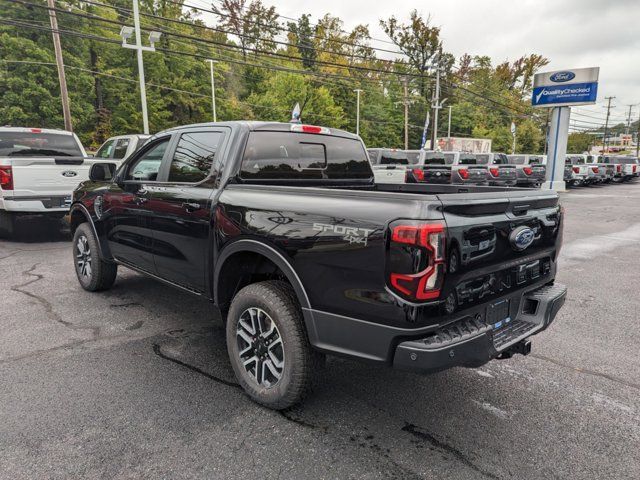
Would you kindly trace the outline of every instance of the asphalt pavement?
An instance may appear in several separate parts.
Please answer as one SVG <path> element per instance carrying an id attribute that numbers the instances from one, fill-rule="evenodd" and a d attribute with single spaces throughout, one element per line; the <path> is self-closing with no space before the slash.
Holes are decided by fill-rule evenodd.
<path id="1" fill-rule="evenodd" d="M 237 386 L 226 355 L 222 325 L 210 303 L 121 268 L 116 285 L 108 292 L 93 294 L 81 290 L 73 271 L 69 234 L 55 222 L 27 221 L 14 241 L 0 241 L 0 479 L 71 478 L 376 479 L 380 478 L 523 479 L 639 479 L 640 471 L 640 183 L 576 189 L 562 195 L 567 220 L 558 281 L 568 284 L 570 297 L 552 327 L 534 338 L 532 355 L 491 362 L 480 369 L 456 369 L 425 377 L 338 358 L 329 358 L 316 392 L 301 406 L 285 413 L 272 412 L 251 402 Z"/>

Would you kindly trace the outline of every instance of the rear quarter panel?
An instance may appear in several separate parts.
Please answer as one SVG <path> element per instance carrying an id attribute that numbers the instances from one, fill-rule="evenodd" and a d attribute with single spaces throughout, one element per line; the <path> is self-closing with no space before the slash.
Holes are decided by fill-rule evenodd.
<path id="1" fill-rule="evenodd" d="M 305 288 L 313 309 L 320 310 L 378 323 L 397 325 L 405 323 L 407 313 L 404 305 L 385 290 L 385 237 L 388 222 L 400 218 L 443 219 L 439 201 L 435 196 L 423 195 L 375 193 L 376 192 L 287 187 L 269 187 L 238 185 L 228 185 L 220 196 L 216 213 L 215 240 L 219 251 L 234 241 L 242 238 L 255 239 L 271 245 L 283 254 L 297 272 Z"/>

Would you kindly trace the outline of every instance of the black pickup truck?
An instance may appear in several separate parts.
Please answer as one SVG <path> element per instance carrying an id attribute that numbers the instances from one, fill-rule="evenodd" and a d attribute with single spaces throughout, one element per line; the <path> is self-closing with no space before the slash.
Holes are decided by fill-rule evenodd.
<path id="1" fill-rule="evenodd" d="M 91 168 L 90 179 L 75 190 L 72 203 L 73 259 L 79 283 L 88 291 L 107 290 L 115 281 L 118 266 L 130 268 L 214 302 L 225 322 L 228 353 L 238 382 L 256 402 L 282 410 L 302 400 L 327 353 L 342 355 L 418 372 L 433 372 L 457 366 L 477 367 L 491 360 L 530 352 L 530 337 L 551 324 L 566 297 L 566 287 L 553 282 L 562 238 L 563 214 L 555 192 L 493 187 L 412 184 L 376 185 L 361 138 L 343 131 L 307 125 L 253 122 L 230 122 L 182 127 L 158 133 L 116 170 L 114 165 L 99 164 Z"/>

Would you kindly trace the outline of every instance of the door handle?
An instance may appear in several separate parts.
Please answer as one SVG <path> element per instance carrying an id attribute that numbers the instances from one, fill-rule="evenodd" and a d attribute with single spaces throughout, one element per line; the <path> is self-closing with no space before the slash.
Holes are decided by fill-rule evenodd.
<path id="1" fill-rule="evenodd" d="M 182 204 L 182 206 L 186 211 L 190 213 L 201 209 L 202 205 L 198 203 L 192 202 L 186 202 Z"/>

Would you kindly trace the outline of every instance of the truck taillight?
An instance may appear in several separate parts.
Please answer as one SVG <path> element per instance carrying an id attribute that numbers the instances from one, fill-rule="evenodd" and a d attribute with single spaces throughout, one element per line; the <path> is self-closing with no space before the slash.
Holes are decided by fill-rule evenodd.
<path id="1" fill-rule="evenodd" d="M 496 167 L 490 167 L 489 170 L 492 176 L 495 177 L 499 177 L 500 171 L 500 169 Z"/>
<path id="2" fill-rule="evenodd" d="M 633 165 L 633 173 L 635 174 L 637 171 L 637 165 Z"/>
<path id="3" fill-rule="evenodd" d="M 573 172 L 577 174 L 581 173 L 580 172 L 580 168 L 578 167 L 574 167 L 576 166 L 572 167 Z"/>
<path id="4" fill-rule="evenodd" d="M 424 181 L 425 177 L 424 172 L 422 169 L 412 169 L 412 172 L 414 176 L 417 181 Z"/>
<path id="5" fill-rule="evenodd" d="M 621 173 L 622 171 L 622 167 L 619 163 L 617 166 L 616 164 L 616 169 L 617 173 Z"/>
<path id="6" fill-rule="evenodd" d="M 460 177 L 465 180 L 469 178 L 470 175 L 468 169 L 462 168 L 463 169 L 459 169 L 458 172 Z"/>
<path id="7" fill-rule="evenodd" d="M 444 280 L 445 268 L 445 251 L 446 229 L 444 223 L 423 223 L 408 221 L 398 221 L 391 224 L 390 253 L 387 266 L 389 284 L 392 291 L 401 297 L 411 301 L 435 300 L 439 297 Z"/>
<path id="8" fill-rule="evenodd" d="M 533 171 L 534 170 L 530 167 L 525 167 L 524 166 L 523 171 L 526 175 L 532 175 Z"/>
<path id="9" fill-rule="evenodd" d="M 596 174 L 600 173 L 599 172 L 599 168 L 597 167 L 592 167 L 592 171 Z"/>
<path id="10" fill-rule="evenodd" d="M 331 132 L 329 128 L 319 126 L 299 124 L 295 124 L 290 127 L 291 132 L 307 133 L 314 134 L 322 134 L 329 135 Z"/>
<path id="11" fill-rule="evenodd" d="M 12 168 L 11 166 L 0 166 L 0 188 L 3 190 L 13 190 L 14 187 L 13 183 Z"/>

